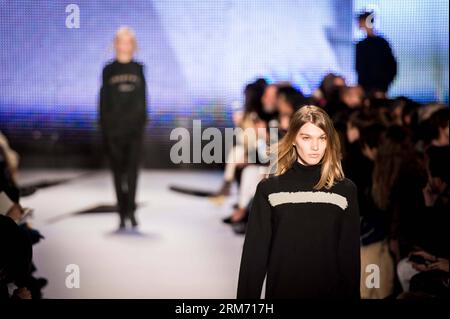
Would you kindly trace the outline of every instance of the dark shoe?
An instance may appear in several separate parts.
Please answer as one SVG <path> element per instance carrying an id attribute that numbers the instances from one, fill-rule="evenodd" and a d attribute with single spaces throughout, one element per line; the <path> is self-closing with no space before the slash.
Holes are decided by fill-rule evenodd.
<path id="1" fill-rule="evenodd" d="M 241 235 L 245 234 L 246 230 L 247 222 L 244 222 L 240 221 L 242 222 L 237 222 L 232 224 L 232 228 L 235 234 Z"/>
<path id="2" fill-rule="evenodd" d="M 221 220 L 226 224 L 231 224 L 232 222 L 232 217 L 230 216 L 228 217 L 227 217 Z"/>
<path id="3" fill-rule="evenodd" d="M 119 232 L 120 230 L 124 230 L 126 225 L 125 226 L 125 221 L 122 217 L 120 220 L 119 229 L 118 227 Z"/>
<path id="4" fill-rule="evenodd" d="M 248 211 L 246 210 L 245 209 L 244 216 L 242 217 L 238 220 L 234 221 L 231 219 L 232 217 L 230 216 L 230 223 L 231 225 L 240 223 L 244 222 L 245 224 L 248 220 Z"/>
<path id="5" fill-rule="evenodd" d="M 138 224 L 136 220 L 134 215 L 133 214 L 130 218 L 131 224 L 133 228 L 135 228 L 139 225 Z"/>
<path id="6" fill-rule="evenodd" d="M 232 226 L 233 224 L 246 223 L 248 222 L 248 215 L 249 215 L 247 211 L 245 214 L 240 220 L 236 221 L 231 221 Z"/>
<path id="7" fill-rule="evenodd" d="M 248 220 L 248 212 L 246 209 L 244 216 L 240 219 L 234 222 L 232 218 L 234 213 L 230 216 L 224 219 L 223 220 L 224 223 L 229 224 L 233 224 L 243 222 L 247 222 Z"/>

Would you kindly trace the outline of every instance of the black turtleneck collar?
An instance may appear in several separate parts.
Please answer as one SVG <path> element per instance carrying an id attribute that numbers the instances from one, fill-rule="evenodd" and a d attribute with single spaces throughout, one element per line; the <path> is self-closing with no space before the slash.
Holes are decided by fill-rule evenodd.
<path id="1" fill-rule="evenodd" d="M 314 165 L 307 165 L 301 164 L 298 160 L 293 163 L 292 167 L 292 171 L 297 175 L 297 174 L 301 175 L 301 180 L 302 180 L 307 183 L 312 183 L 314 184 L 318 182 L 320 178 L 322 165 L 321 163 Z"/>
<path id="2" fill-rule="evenodd" d="M 322 165 L 321 163 L 314 165 L 307 165 L 301 164 L 298 160 L 294 162 L 293 166 L 292 166 L 294 170 L 301 171 L 310 172 L 314 171 L 318 171 L 320 172 Z"/>

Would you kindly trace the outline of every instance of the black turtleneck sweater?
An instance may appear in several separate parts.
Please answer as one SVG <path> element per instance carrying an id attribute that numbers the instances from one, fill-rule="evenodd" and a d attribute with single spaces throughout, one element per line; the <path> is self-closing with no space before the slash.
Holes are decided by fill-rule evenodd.
<path id="1" fill-rule="evenodd" d="M 332 188 L 316 191 L 312 188 L 319 180 L 321 172 L 321 165 L 307 166 L 295 162 L 291 168 L 282 175 L 268 178 L 258 184 L 249 216 L 240 269 L 237 297 L 255 299 L 260 298 L 263 281 L 266 274 L 266 299 L 277 298 L 360 298 L 360 224 L 356 185 L 348 179 L 337 182 Z"/>

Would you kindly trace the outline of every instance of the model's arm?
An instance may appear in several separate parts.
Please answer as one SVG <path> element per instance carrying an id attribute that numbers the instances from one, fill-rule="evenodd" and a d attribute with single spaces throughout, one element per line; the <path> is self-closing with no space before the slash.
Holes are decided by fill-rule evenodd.
<path id="1" fill-rule="evenodd" d="M 271 241 L 271 207 L 268 201 L 267 195 L 264 191 L 265 181 L 261 181 L 258 185 L 251 207 L 246 233 L 242 256 L 239 277 L 237 296 L 238 299 L 260 299 L 262 286 L 266 273 Z"/>
<path id="2" fill-rule="evenodd" d="M 107 96 L 108 92 L 107 83 L 107 77 L 108 77 L 107 73 L 107 69 L 106 66 L 103 70 L 102 75 L 102 85 L 100 90 L 99 101 L 99 122 L 100 126 L 103 126 L 105 119 L 105 115 L 107 108 L 106 103 L 107 105 Z"/>
<path id="3" fill-rule="evenodd" d="M 144 67 L 142 64 L 140 67 L 140 75 L 142 82 L 142 88 L 141 86 L 140 91 L 141 97 L 140 95 L 140 100 L 142 107 L 141 111 L 142 113 L 142 118 L 144 121 L 144 126 L 147 119 L 147 87 L 146 80 L 144 74 Z"/>
<path id="4" fill-rule="evenodd" d="M 347 196 L 348 202 L 348 206 L 342 215 L 340 228 L 340 232 L 338 244 L 338 263 L 340 278 L 340 286 L 341 296 L 344 298 L 360 298 L 360 269 L 361 265 L 360 258 L 360 228 L 359 207 L 357 198 L 357 187 L 351 182 L 349 194 Z"/>

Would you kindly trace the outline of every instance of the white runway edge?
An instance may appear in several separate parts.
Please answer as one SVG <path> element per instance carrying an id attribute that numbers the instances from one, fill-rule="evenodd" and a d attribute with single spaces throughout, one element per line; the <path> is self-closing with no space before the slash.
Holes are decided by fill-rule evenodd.
<path id="1" fill-rule="evenodd" d="M 118 216 L 113 213 L 68 216 L 72 213 L 102 204 L 115 204 L 111 173 L 105 171 L 90 171 L 88 175 L 58 186 L 42 189 L 30 197 L 23 198 L 22 205 L 36 209 L 30 223 L 46 237 L 34 247 L 34 260 L 38 270 L 36 275 L 48 278 L 49 284 L 44 290 L 44 298 L 236 298 L 236 293 L 239 267 L 244 237 L 235 235 L 230 227 L 222 223 L 221 219 L 232 212 L 231 206 L 237 200 L 235 195 L 230 196 L 222 206 L 218 206 L 206 199 L 171 192 L 167 187 L 173 184 L 211 190 L 218 190 L 222 181 L 221 172 L 142 170 L 139 181 L 137 201 L 143 205 L 137 210 L 137 217 L 140 224 L 139 234 L 114 234 L 118 224 Z M 20 178 L 21 183 L 77 176 L 87 172 L 83 171 L 59 171 L 29 170 L 21 173 Z M 66 267 L 71 263 L 80 267 L 80 288 L 66 288 Z"/>

